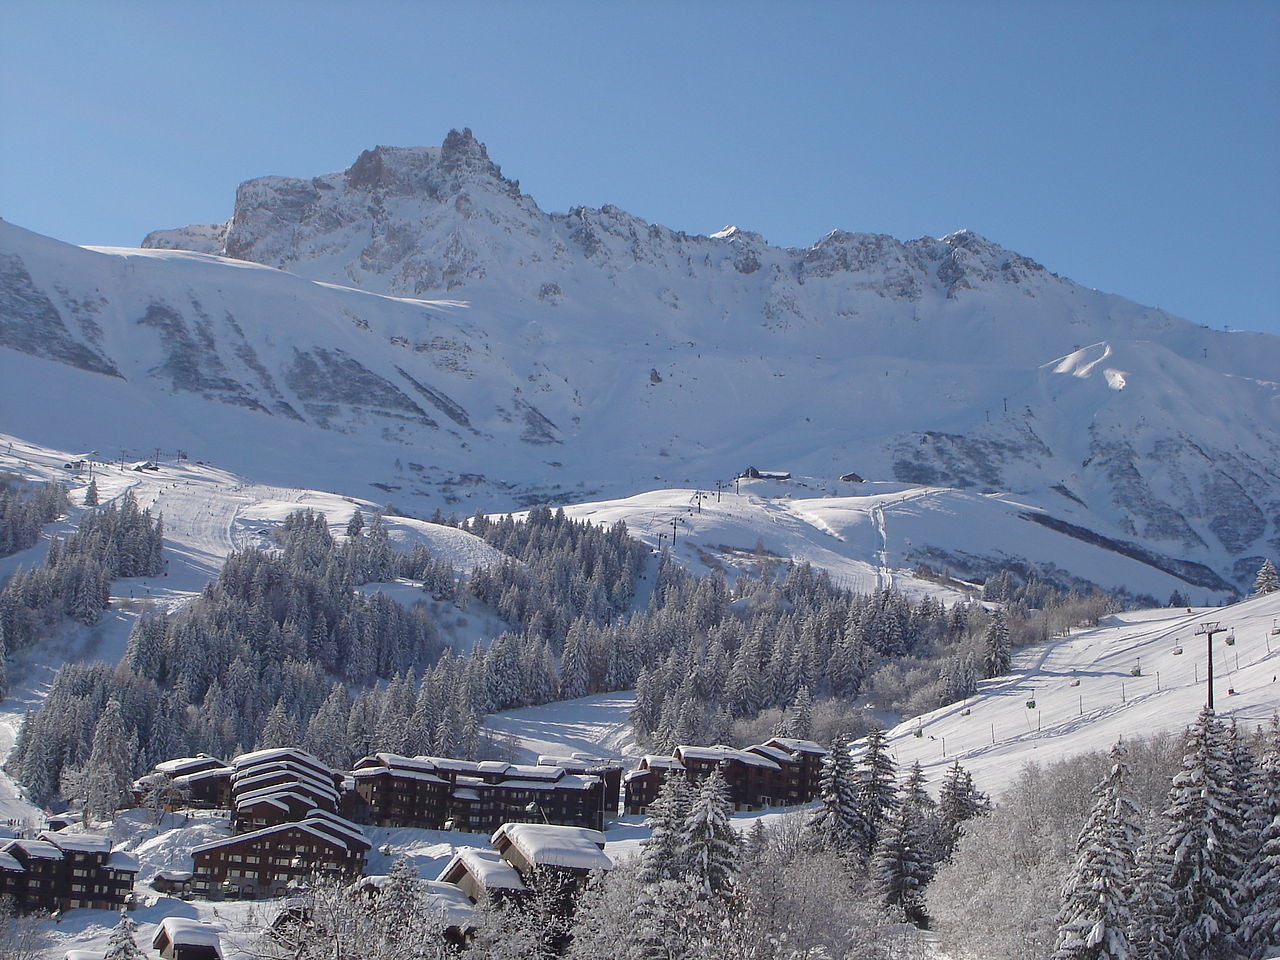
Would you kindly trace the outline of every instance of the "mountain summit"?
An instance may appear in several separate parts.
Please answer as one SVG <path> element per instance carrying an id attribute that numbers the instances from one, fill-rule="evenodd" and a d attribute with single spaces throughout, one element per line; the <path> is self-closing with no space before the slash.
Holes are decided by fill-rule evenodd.
<path id="1" fill-rule="evenodd" d="M 439 504 L 499 511 L 539 500 L 586 500 L 672 485 L 709 486 L 752 464 L 820 477 L 845 476 L 1014 494 L 1050 513 L 1058 533 L 1125 551 L 1215 595 L 1246 584 L 1261 557 L 1280 550 L 1280 337 L 1219 332 L 1078 284 L 970 230 L 906 241 L 879 234 L 834 230 L 807 248 L 782 248 L 735 226 L 701 237 L 648 222 L 611 205 L 546 213 L 490 160 L 486 147 L 465 129 L 435 147 L 374 147 L 343 171 L 308 179 L 273 176 L 244 182 L 227 223 L 153 232 L 140 250 L 73 247 L 0 223 L 0 397 L 17 433 L 69 448 L 183 446 L 266 480 L 383 495 L 427 513 Z M 1018 558 L 937 550 L 916 542 L 909 556 L 962 571 Z M 60 400 L 71 394 L 95 401 L 69 408 Z"/>

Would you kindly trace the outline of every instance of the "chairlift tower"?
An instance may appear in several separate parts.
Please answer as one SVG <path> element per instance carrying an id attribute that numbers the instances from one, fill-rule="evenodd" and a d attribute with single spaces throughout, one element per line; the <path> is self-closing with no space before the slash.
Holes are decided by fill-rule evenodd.
<path id="1" fill-rule="evenodd" d="M 1215 634 L 1227 632 L 1227 628 L 1222 626 L 1219 621 L 1206 621 L 1201 624 L 1195 635 L 1206 635 L 1207 667 L 1206 681 L 1207 685 L 1207 708 L 1210 713 L 1214 713 L 1213 670 L 1212 640 Z"/>

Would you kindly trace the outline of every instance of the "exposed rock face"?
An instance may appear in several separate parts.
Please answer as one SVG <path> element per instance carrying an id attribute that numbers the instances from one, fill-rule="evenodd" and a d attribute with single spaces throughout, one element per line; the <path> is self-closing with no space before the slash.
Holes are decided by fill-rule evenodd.
<path id="1" fill-rule="evenodd" d="M 148 235 L 149 256 L 91 253 L 0 226 L 0 346 L 128 381 L 137 390 L 207 400 L 263 420 L 386 445 L 392 462 L 407 447 L 420 470 L 376 482 L 426 496 L 473 497 L 469 505 L 501 510 L 530 499 L 632 493 L 656 481 L 705 486 L 753 461 L 820 477 L 856 471 L 865 477 L 1017 493 L 1085 531 L 1168 559 L 1164 567 L 1243 585 L 1237 564 L 1280 548 L 1280 337 L 1217 332 L 1077 284 L 968 230 L 913 241 L 836 229 L 805 249 L 781 248 L 738 226 L 700 237 L 648 222 L 611 205 L 547 214 L 491 161 L 485 146 L 467 130 L 451 132 L 440 147 L 374 147 L 343 171 L 313 178 L 263 177 L 240 185 L 229 221 Z M 186 255 L 214 253 L 288 272 Z"/>

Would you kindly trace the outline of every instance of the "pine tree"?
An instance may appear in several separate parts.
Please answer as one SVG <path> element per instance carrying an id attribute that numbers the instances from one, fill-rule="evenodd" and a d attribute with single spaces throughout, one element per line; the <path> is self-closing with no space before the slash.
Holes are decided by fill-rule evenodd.
<path id="1" fill-rule="evenodd" d="M 1134 872 L 1134 883 L 1131 899 L 1133 921 L 1129 938 L 1136 956 L 1144 960 L 1170 960 L 1174 933 L 1173 927 L 1173 895 L 1168 885 L 1168 878 L 1171 872 L 1171 862 L 1163 847 L 1164 838 L 1162 828 L 1166 826 L 1162 816 L 1149 816 L 1144 826 L 1135 859 Z"/>
<path id="2" fill-rule="evenodd" d="M 120 913 L 120 918 L 110 934 L 104 960 L 145 960 L 145 954 L 138 945 L 135 937 L 137 925 L 128 915 L 123 908 Z"/>
<path id="3" fill-rule="evenodd" d="M 99 505 L 99 491 L 97 486 L 96 479 L 92 479 L 86 489 L 82 502 L 84 506 L 91 507 L 95 507 Z"/>
<path id="4" fill-rule="evenodd" d="M 858 816 L 853 825 L 854 839 L 864 858 L 870 858 L 878 841 L 881 824 L 892 814 L 898 804 L 896 768 L 882 730 L 875 728 L 866 738 L 866 748 L 858 761 L 855 773 L 855 793 Z"/>
<path id="5" fill-rule="evenodd" d="M 930 877 L 927 850 L 927 837 L 918 811 L 915 807 L 902 805 L 882 821 L 879 837 L 871 863 L 871 875 L 886 906 L 902 910 L 907 919 L 914 923 L 923 923 L 926 918 L 924 899 L 924 888 Z"/>
<path id="6" fill-rule="evenodd" d="M 1259 596 L 1280 591 L 1280 576 L 1273 561 L 1268 558 L 1263 561 L 1259 568 L 1254 582 L 1252 596 Z"/>
<path id="7" fill-rule="evenodd" d="M 84 808 L 87 816 L 99 820 L 110 819 L 124 799 L 133 779 L 132 772 L 133 758 L 130 748 L 131 742 L 123 720 L 120 702 L 113 697 L 108 703 L 94 730 L 91 753 L 86 767 L 85 802 Z"/>
<path id="8" fill-rule="evenodd" d="M 707 897 L 722 896 L 732 887 L 741 842 L 732 825 L 733 804 L 730 798 L 729 787 L 722 772 L 717 768 L 704 781 L 697 798 L 686 816 L 681 835 L 681 858 L 691 879 Z"/>
<path id="9" fill-rule="evenodd" d="M 955 760 L 945 774 L 939 793 L 937 808 L 937 833 L 935 841 L 936 858 L 938 862 L 948 859 L 959 839 L 962 823 L 988 812 L 989 804 L 985 795 L 975 789 L 971 775 Z"/>
<path id="10" fill-rule="evenodd" d="M 861 821 L 854 777 L 854 768 L 846 740 L 840 735 L 833 740 L 829 753 L 822 759 L 822 771 L 819 782 L 819 806 L 809 818 L 807 829 L 819 844 L 838 849 L 850 847 L 855 841 L 854 829 Z"/>
<path id="11" fill-rule="evenodd" d="M 993 613 L 985 637 L 985 650 L 983 662 L 987 678 L 1002 676 L 1008 672 L 1011 662 L 1009 647 L 1009 633 L 1006 615 L 1003 608 L 997 608 Z"/>
<path id="12" fill-rule="evenodd" d="M 813 705 L 808 685 L 800 687 L 792 706 L 791 711 L 786 720 L 786 736 L 792 738 L 807 739 L 812 735 L 813 717 Z"/>
<path id="13" fill-rule="evenodd" d="M 1256 846 L 1241 879 L 1240 900 L 1245 912 L 1240 928 L 1240 944 L 1253 957 L 1263 957 L 1267 947 L 1280 944 L 1280 719 L 1273 715 L 1265 746 L 1258 764 L 1256 780 L 1257 787 L 1250 820 L 1256 831 Z"/>
<path id="14" fill-rule="evenodd" d="M 1117 743 L 1110 752 L 1112 765 L 1108 775 L 1094 789 L 1095 802 L 1089 817 L 1078 838 L 1076 863 L 1063 889 L 1063 904 L 1058 917 L 1058 939 L 1054 960 L 1131 960 L 1137 956 L 1128 937 L 1132 920 L 1129 899 L 1138 832 L 1137 807 L 1127 793 L 1126 779 L 1129 771 L 1123 746 Z"/>
<path id="15" fill-rule="evenodd" d="M 682 771 L 673 770 L 667 772 L 656 797 L 649 807 L 645 823 L 650 833 L 641 843 L 639 878 L 641 883 L 650 884 L 680 876 L 684 869 L 683 829 L 693 801 L 690 783 Z"/>
<path id="16" fill-rule="evenodd" d="M 1242 868 L 1238 852 L 1238 835 L 1244 812 L 1236 808 L 1232 766 L 1222 725 L 1207 709 L 1189 729 L 1182 770 L 1174 779 L 1165 815 L 1170 824 L 1165 843 L 1171 869 L 1168 886 L 1174 893 L 1172 927 L 1177 933 L 1172 952 L 1176 960 L 1209 960 L 1236 956 L 1234 933 L 1241 917 L 1234 884 Z"/>

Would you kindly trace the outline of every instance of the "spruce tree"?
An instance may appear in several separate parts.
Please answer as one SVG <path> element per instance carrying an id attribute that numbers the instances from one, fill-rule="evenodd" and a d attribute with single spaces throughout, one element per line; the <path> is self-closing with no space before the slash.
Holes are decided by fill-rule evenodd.
<path id="1" fill-rule="evenodd" d="M 99 491 L 97 486 L 96 479 L 92 479 L 86 489 L 82 502 L 84 506 L 91 507 L 95 507 L 99 505 Z"/>
<path id="2" fill-rule="evenodd" d="M 653 884 L 665 879 L 672 879 L 681 875 L 684 869 L 684 851 L 683 836 L 684 826 L 693 802 L 691 787 L 683 771 L 672 770 L 667 772 L 656 797 L 649 807 L 645 823 L 650 833 L 641 843 L 639 879 L 642 884 Z"/>
<path id="3" fill-rule="evenodd" d="M 1128 766 L 1123 745 L 1117 744 L 1110 752 L 1112 765 L 1108 774 L 1094 789 L 1095 803 L 1077 841 L 1077 859 L 1063 889 L 1063 904 L 1058 917 L 1058 937 L 1054 960 L 1131 960 L 1137 956 L 1129 938 L 1132 920 L 1129 898 L 1139 828 L 1136 805 L 1127 793 Z"/>
<path id="4" fill-rule="evenodd" d="M 822 759 L 822 770 L 819 782 L 819 805 L 808 820 L 807 829 L 819 844 L 837 849 L 846 848 L 854 842 L 854 827 L 859 821 L 853 763 L 849 753 L 848 742 L 840 735 L 833 740 L 829 753 Z"/>
<path id="5" fill-rule="evenodd" d="M 1009 671 L 1011 660 L 1009 645 L 1009 632 L 1006 614 L 1003 608 L 997 608 L 993 613 L 985 637 L 984 665 L 986 678 L 992 678 L 1004 675 Z"/>
<path id="6" fill-rule="evenodd" d="M 924 888 L 930 877 L 927 849 L 927 837 L 918 808 L 903 804 L 894 812 L 889 813 L 881 825 L 879 838 L 871 863 L 871 875 L 886 906 L 902 910 L 907 919 L 914 923 L 923 923 L 926 919 Z"/>
<path id="7" fill-rule="evenodd" d="M 1237 808 L 1232 764 L 1222 724 L 1206 709 L 1188 731 L 1182 771 L 1174 778 L 1165 815 L 1170 824 L 1164 846 L 1170 861 L 1169 887 L 1173 894 L 1172 928 L 1176 933 L 1172 955 L 1177 960 L 1223 960 L 1237 956 L 1234 933 L 1241 917 L 1234 884 L 1242 868 L 1238 853 L 1239 829 L 1245 813 Z"/>
<path id="8" fill-rule="evenodd" d="M 882 730 L 875 728 L 866 738 L 866 748 L 858 760 L 855 774 L 857 818 L 853 825 L 854 838 L 864 858 L 870 858 L 877 843 L 882 822 L 896 809 L 898 802 L 896 768 L 887 746 L 887 741 Z"/>
<path id="9" fill-rule="evenodd" d="M 975 788 L 970 774 L 956 760 L 948 769 L 940 788 L 936 814 L 937 832 L 935 842 L 935 849 L 938 862 L 948 859 L 960 837 L 962 824 L 968 820 L 986 813 L 989 809 L 987 797 Z"/>
<path id="10" fill-rule="evenodd" d="M 1271 559 L 1266 558 L 1257 571 L 1252 593 L 1254 597 L 1280 591 L 1280 576 L 1275 565 Z"/>
<path id="11" fill-rule="evenodd" d="M 1280 720 L 1274 714 L 1257 768 L 1255 796 L 1250 819 L 1256 833 L 1256 846 L 1241 878 L 1240 901 L 1245 910 L 1240 929 L 1240 946 L 1252 957 L 1262 957 L 1269 946 L 1280 945 Z"/>
<path id="12" fill-rule="evenodd" d="M 1173 929 L 1173 896 L 1168 884 L 1172 864 L 1164 849 L 1164 830 L 1166 824 L 1161 815 L 1154 814 L 1148 816 L 1144 824 L 1134 863 L 1134 881 L 1130 900 L 1132 921 L 1129 938 L 1137 957 L 1143 960 L 1169 960 L 1175 933 Z"/>
<path id="13" fill-rule="evenodd" d="M 128 915 L 126 911 L 122 908 L 119 920 L 113 929 L 108 940 L 107 948 L 104 954 L 104 960 L 145 960 L 145 954 L 137 943 L 135 937 L 137 925 Z"/>
<path id="14" fill-rule="evenodd" d="M 681 836 L 681 858 L 692 881 L 707 897 L 724 896 L 732 885 L 741 844 L 732 824 L 733 807 L 727 781 L 718 767 L 705 780 L 685 819 Z"/>
<path id="15" fill-rule="evenodd" d="M 88 817 L 100 820 L 111 819 L 124 799 L 133 779 L 132 769 L 133 759 L 130 748 L 130 739 L 122 716 L 120 702 L 113 697 L 108 703 L 94 730 L 91 753 L 85 770 L 85 812 Z"/>

